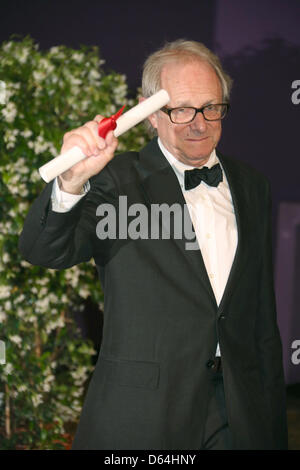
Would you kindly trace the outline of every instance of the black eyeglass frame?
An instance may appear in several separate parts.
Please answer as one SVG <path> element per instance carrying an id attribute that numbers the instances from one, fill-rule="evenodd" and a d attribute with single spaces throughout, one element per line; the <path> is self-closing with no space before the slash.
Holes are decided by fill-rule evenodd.
<path id="1" fill-rule="evenodd" d="M 217 121 L 221 120 L 226 117 L 227 114 L 230 107 L 230 103 L 212 103 L 199 108 L 188 106 L 181 106 L 173 108 L 161 107 L 161 111 L 165 112 L 169 117 L 172 123 L 180 125 L 183 124 L 187 124 L 193 121 L 195 118 L 198 112 L 201 112 L 205 120 L 209 122 Z M 183 108 L 194 109 L 195 111 L 194 117 L 189 121 L 181 123 L 174 122 L 171 117 L 172 110 L 180 109 Z M 207 119 L 204 114 L 204 109 L 212 105 L 216 105 L 221 106 L 219 105 L 225 106 L 226 111 L 223 117 L 216 119 Z"/>

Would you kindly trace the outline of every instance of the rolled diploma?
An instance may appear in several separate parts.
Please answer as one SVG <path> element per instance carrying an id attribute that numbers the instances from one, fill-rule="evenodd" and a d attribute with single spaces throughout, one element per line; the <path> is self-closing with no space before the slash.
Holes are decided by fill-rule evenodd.
<path id="1" fill-rule="evenodd" d="M 121 116 L 117 121 L 117 127 L 114 131 L 114 135 L 118 137 L 139 123 L 153 113 L 157 111 L 168 103 L 170 99 L 168 93 L 163 88 L 161 90 L 129 110 Z M 40 176 L 47 183 L 85 158 L 87 157 L 80 148 L 75 146 L 63 154 L 56 157 L 41 167 L 39 169 Z"/>

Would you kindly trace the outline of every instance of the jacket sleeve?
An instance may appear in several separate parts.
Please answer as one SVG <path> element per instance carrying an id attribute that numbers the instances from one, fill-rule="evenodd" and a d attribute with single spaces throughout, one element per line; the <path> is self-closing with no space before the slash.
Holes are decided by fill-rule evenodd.
<path id="1" fill-rule="evenodd" d="M 273 433 L 274 449 L 287 449 L 288 443 L 285 388 L 283 368 L 282 347 L 277 321 L 273 274 L 272 249 L 271 220 L 271 200 L 269 183 L 266 184 L 266 201 L 263 248 L 263 255 L 261 268 L 260 287 L 259 312 L 256 330 L 261 369 L 261 374 L 266 400 L 269 407 L 269 414 Z"/>
<path id="2" fill-rule="evenodd" d="M 102 203 L 110 203 L 115 204 L 116 197 L 113 180 L 105 167 L 100 173 L 91 179 L 91 189 L 69 212 L 63 213 L 53 212 L 51 205 L 52 183 L 48 184 L 40 195 L 33 203 L 26 218 L 22 232 L 19 239 L 19 249 L 24 259 L 32 264 L 54 269 L 64 269 L 89 260 L 93 257 L 105 258 L 105 252 L 108 248 L 106 243 L 97 239 L 96 232 L 97 219 L 96 212 L 98 205 Z"/>

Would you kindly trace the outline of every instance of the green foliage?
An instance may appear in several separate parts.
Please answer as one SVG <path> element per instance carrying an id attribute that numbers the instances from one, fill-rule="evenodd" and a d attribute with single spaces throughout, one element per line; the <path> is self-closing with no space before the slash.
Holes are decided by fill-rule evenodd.
<path id="1" fill-rule="evenodd" d="M 31 203 L 45 186 L 38 173 L 38 168 L 59 153 L 63 134 L 68 130 L 78 127 L 98 114 L 109 116 L 125 103 L 129 108 L 137 103 L 127 99 L 126 76 L 115 73 L 104 73 L 97 47 L 73 50 L 64 46 L 53 47 L 48 51 L 41 51 L 30 37 L 20 40 L 11 40 L 0 45 L 0 290 L 0 339 L 6 343 L 6 364 L 0 365 L 0 449 L 26 448 L 31 449 L 48 449 L 63 448 L 65 427 L 68 423 L 77 421 L 81 411 L 85 384 L 93 369 L 92 359 L 95 352 L 91 343 L 80 338 L 80 333 L 71 315 L 72 309 L 83 311 L 86 299 L 90 296 L 94 303 L 101 304 L 103 299 L 93 261 L 62 271 L 48 270 L 31 265 L 21 259 L 18 249 L 18 239 L 26 215 Z M 141 125 L 120 137 L 119 151 L 139 148 L 145 143 L 146 133 Z"/>

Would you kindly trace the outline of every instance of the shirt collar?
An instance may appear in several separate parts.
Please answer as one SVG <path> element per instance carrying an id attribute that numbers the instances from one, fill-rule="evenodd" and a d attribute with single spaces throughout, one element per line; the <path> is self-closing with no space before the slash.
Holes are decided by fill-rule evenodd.
<path id="1" fill-rule="evenodd" d="M 195 167 L 185 164 L 180 161 L 169 152 L 162 143 L 158 136 L 158 144 L 162 152 L 172 167 L 176 174 L 178 178 L 179 182 L 182 188 L 184 185 L 184 171 L 193 169 Z M 218 158 L 214 149 L 210 155 L 209 159 L 203 166 L 210 168 L 216 164 L 220 163 Z M 198 167 L 201 168 L 203 167 Z"/>

